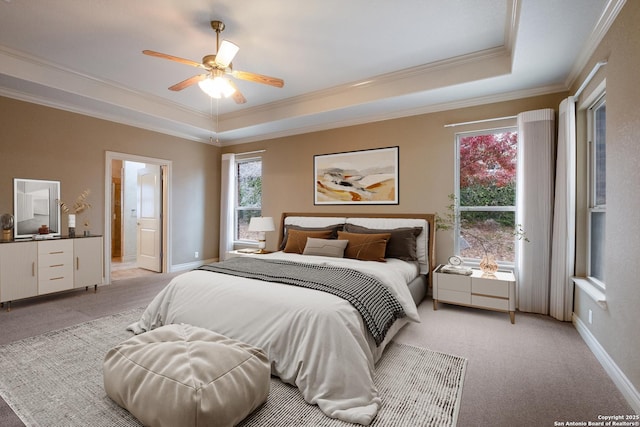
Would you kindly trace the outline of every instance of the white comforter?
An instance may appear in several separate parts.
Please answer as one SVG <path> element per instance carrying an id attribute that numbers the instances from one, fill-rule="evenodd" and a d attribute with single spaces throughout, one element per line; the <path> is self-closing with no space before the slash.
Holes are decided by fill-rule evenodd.
<path id="1" fill-rule="evenodd" d="M 144 312 L 141 319 L 128 327 L 137 334 L 167 324 L 184 323 L 207 328 L 227 336 L 264 349 L 271 362 L 272 373 L 286 382 L 297 386 L 308 403 L 317 405 L 327 416 L 368 426 L 376 415 L 381 403 L 373 378 L 374 366 L 391 337 L 407 320 L 398 320 L 380 347 L 376 347 L 359 314 L 347 301 L 327 293 L 299 287 L 195 270 L 176 277 L 157 295 Z M 394 259 L 384 263 L 299 255 L 278 252 L 260 257 L 337 265 L 357 269 L 381 280 L 401 303 L 409 320 L 419 322 L 417 310 L 406 284 L 417 274 L 417 265 Z"/>

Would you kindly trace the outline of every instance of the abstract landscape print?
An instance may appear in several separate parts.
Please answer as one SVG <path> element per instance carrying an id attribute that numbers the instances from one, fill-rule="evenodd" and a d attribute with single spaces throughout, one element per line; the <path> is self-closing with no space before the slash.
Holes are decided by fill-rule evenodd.
<path id="1" fill-rule="evenodd" d="M 321 155 L 314 156 L 315 204 L 398 204 L 398 178 L 399 146 L 383 148 Z"/>

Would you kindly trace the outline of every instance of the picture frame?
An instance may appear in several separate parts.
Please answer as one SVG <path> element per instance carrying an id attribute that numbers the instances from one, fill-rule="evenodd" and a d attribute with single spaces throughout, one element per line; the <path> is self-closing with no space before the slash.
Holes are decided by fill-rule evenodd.
<path id="1" fill-rule="evenodd" d="M 60 210 L 58 204 L 60 197 L 60 181 L 28 179 L 14 178 L 14 207 L 15 229 L 14 238 L 18 239 L 23 238 L 31 238 L 35 235 L 39 234 L 39 228 L 45 224 L 48 228 L 50 236 L 60 236 Z"/>
<path id="2" fill-rule="evenodd" d="M 314 205 L 362 205 L 399 204 L 399 146 L 318 155 L 314 155 Z"/>

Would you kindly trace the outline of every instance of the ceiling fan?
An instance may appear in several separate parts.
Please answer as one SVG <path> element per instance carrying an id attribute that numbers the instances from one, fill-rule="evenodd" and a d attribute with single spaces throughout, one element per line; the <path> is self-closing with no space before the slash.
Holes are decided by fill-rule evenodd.
<path id="1" fill-rule="evenodd" d="M 213 97 L 218 98 L 232 96 L 236 103 L 243 104 L 246 100 L 233 81 L 225 77 L 227 74 L 239 79 L 265 84 L 281 88 L 285 84 L 282 79 L 244 71 L 233 70 L 232 61 L 240 48 L 230 41 L 224 40 L 220 43 L 219 37 L 226 25 L 221 21 L 215 20 L 210 23 L 216 34 L 216 54 L 210 54 L 203 57 L 202 63 L 150 50 L 144 50 L 143 54 L 161 58 L 204 69 L 206 73 L 194 76 L 173 85 L 168 90 L 179 91 L 197 83 L 204 92 Z"/>

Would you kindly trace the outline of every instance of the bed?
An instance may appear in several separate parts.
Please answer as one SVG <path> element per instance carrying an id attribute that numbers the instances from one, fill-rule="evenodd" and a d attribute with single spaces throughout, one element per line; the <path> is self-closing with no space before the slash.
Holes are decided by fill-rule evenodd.
<path id="1" fill-rule="evenodd" d="M 267 254 L 245 256 L 203 266 L 175 277 L 151 302 L 140 319 L 128 327 L 137 335 L 166 324 L 183 323 L 202 327 L 264 349 L 270 359 L 272 374 L 297 387 L 307 402 L 318 406 L 326 416 L 353 423 L 369 425 L 382 405 L 373 378 L 376 363 L 395 334 L 408 322 L 420 322 L 416 307 L 425 296 L 433 278 L 431 272 L 435 265 L 435 231 L 433 214 L 354 214 L 283 213 L 281 223 L 278 251 Z"/>

